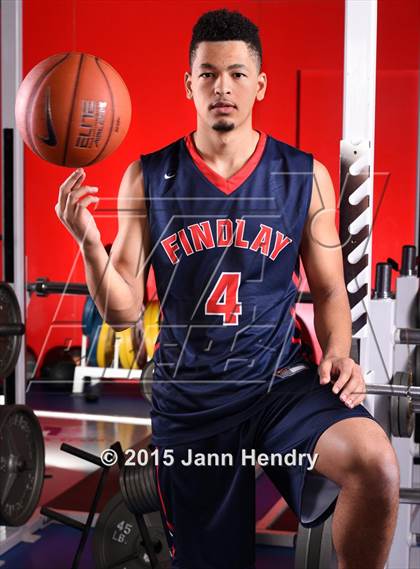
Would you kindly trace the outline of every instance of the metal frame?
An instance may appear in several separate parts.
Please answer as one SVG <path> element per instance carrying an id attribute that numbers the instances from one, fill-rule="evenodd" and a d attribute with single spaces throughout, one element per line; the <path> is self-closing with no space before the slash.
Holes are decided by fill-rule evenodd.
<path id="1" fill-rule="evenodd" d="M 372 225 L 374 145 L 375 119 L 376 65 L 377 19 L 377 0 L 361 0 L 357 2 L 346 0 L 345 5 L 344 81 L 343 108 L 343 142 L 351 146 L 368 146 L 369 150 L 364 152 L 360 161 L 355 161 L 352 166 L 354 173 L 368 168 L 369 174 L 358 195 L 358 202 L 367 196 L 369 200 L 369 206 L 350 228 L 352 233 L 356 233 L 366 224 L 369 229 L 369 237 L 362 242 L 360 246 L 353 251 L 351 262 L 357 262 L 365 253 L 369 256 L 367 270 L 359 274 L 355 281 L 347 284 L 349 290 L 360 289 L 363 285 L 367 285 L 367 294 L 359 303 L 352 308 L 352 321 L 356 321 L 361 315 L 368 313 L 371 287 L 371 268 L 372 246 L 370 237 Z M 360 340 L 360 366 L 366 368 L 368 357 L 368 326 L 364 326 L 356 335 Z M 346 208 L 346 204 L 340 203 L 342 207 Z"/>
<path id="2" fill-rule="evenodd" d="M 2 67 L 1 76 L 2 126 L 3 146 L 3 152 L 11 154 L 12 164 L 12 181 L 5 175 L 6 163 L 1 160 L 3 191 L 7 184 L 12 184 L 13 208 L 7 220 L 3 218 L 3 228 L 5 223 L 12 225 L 11 240 L 3 243 L 3 273 L 5 280 L 12 285 L 20 306 L 23 322 L 26 318 L 25 257 L 24 196 L 24 150 L 21 136 L 12 136 L 16 131 L 14 109 L 16 93 L 22 79 L 22 0 L 7 0 L 2 2 L 1 13 L 1 49 Z M 11 381 L 12 389 L 5 389 L 5 403 L 25 404 L 25 348 L 20 353 L 14 374 L 14 387 Z M 3 202 L 3 214 L 7 215 L 8 211 Z"/>

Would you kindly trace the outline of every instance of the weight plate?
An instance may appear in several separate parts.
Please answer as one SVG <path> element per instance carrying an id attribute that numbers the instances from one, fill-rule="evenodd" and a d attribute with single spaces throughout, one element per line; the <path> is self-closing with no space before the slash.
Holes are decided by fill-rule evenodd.
<path id="1" fill-rule="evenodd" d="M 415 368 L 413 374 L 413 385 L 416 386 L 420 386 L 420 346 L 416 346 L 415 351 L 415 361 L 414 359 Z"/>
<path id="2" fill-rule="evenodd" d="M 135 360 L 139 369 L 142 369 L 145 365 L 148 359 L 145 340 L 144 331 L 144 325 L 143 318 L 141 318 L 132 329 L 132 339 L 134 350 L 135 356 Z"/>
<path id="3" fill-rule="evenodd" d="M 322 526 L 317 526 L 313 528 L 307 528 L 300 525 L 299 526 L 296 543 L 295 554 L 295 560 L 294 569 L 324 569 L 319 567 L 319 560 L 320 548 L 322 533 Z"/>
<path id="4" fill-rule="evenodd" d="M 89 339 L 87 353 L 87 365 L 97 367 L 97 354 L 98 342 L 103 322 L 101 315 L 98 312 L 94 319 L 91 332 Z"/>
<path id="5" fill-rule="evenodd" d="M 115 331 L 105 322 L 103 322 L 99 335 L 97 350 L 97 360 L 98 366 L 103 368 L 110 367 L 113 361 L 114 351 L 115 335 Z"/>
<path id="6" fill-rule="evenodd" d="M 97 310 L 94 301 L 89 295 L 86 299 L 83 310 L 82 319 L 82 331 L 84 335 L 89 336 L 92 331 L 93 323 Z"/>
<path id="7" fill-rule="evenodd" d="M 20 351 L 22 339 L 21 335 L 0 336 L 0 377 L 7 377 L 14 370 Z M 8 283 L 0 282 L 0 325 L 15 324 L 22 322 L 21 314 L 19 304 L 13 289 Z"/>
<path id="8" fill-rule="evenodd" d="M 153 358 L 156 341 L 159 333 L 159 324 L 160 306 L 158 301 L 150 301 L 146 306 L 143 318 L 144 333 L 144 337 L 146 346 L 147 356 L 149 360 Z"/>
<path id="9" fill-rule="evenodd" d="M 338 566 L 332 540 L 332 516 L 322 524 L 311 528 L 306 528 L 299 524 L 299 527 L 296 541 L 294 569 L 336 569 Z"/>
<path id="10" fill-rule="evenodd" d="M 330 516 L 323 524 L 320 549 L 319 564 L 320 569 L 326 568 L 330 569 L 334 569 L 338 568 L 338 563 L 335 551 L 333 544 L 332 535 L 332 516 Z"/>
<path id="11" fill-rule="evenodd" d="M 26 523 L 37 507 L 43 486 L 45 457 L 44 443 L 41 427 L 37 418 L 31 409 L 24 405 L 2 405 L 0 411 L 0 525 L 20 526 Z"/>
<path id="12" fill-rule="evenodd" d="M 130 512 L 125 504 L 121 493 L 117 493 L 108 503 L 98 518 L 93 537 L 93 551 L 96 569 L 149 569 L 151 565 L 134 515 Z M 170 569 L 170 557 L 164 529 L 161 522 L 160 512 L 145 515 L 144 519 L 150 535 L 161 569 Z"/>
<path id="13" fill-rule="evenodd" d="M 414 416 L 411 401 L 406 397 L 400 397 L 392 396 L 390 404 L 391 431 L 393 436 L 408 438 L 412 435 L 414 428 Z M 395 372 L 392 383 L 395 385 L 400 385 L 409 386 L 411 377 L 409 373 L 405 372 Z"/>
<path id="14" fill-rule="evenodd" d="M 417 328 L 420 328 L 420 288 L 417 293 L 416 302 L 417 311 L 416 318 L 417 324 Z"/>
<path id="15" fill-rule="evenodd" d="M 120 331 L 116 333 L 116 338 L 120 338 L 119 349 L 119 358 L 121 367 L 128 369 L 138 369 L 138 366 L 134 356 L 135 356 L 135 350 L 133 344 L 133 332 L 132 328 L 127 328 L 126 330 Z"/>
<path id="16" fill-rule="evenodd" d="M 140 387 L 141 393 L 145 399 L 151 403 L 152 401 L 152 389 L 154 373 L 154 364 L 153 359 L 147 362 L 142 370 L 140 381 Z"/>
<path id="17" fill-rule="evenodd" d="M 398 397 L 394 396 L 390 398 L 390 420 L 391 432 L 394 437 L 401 437 L 400 430 L 400 411 L 399 406 Z M 392 384 L 396 385 L 400 385 L 400 375 L 397 373 L 395 373 L 392 380 Z"/>

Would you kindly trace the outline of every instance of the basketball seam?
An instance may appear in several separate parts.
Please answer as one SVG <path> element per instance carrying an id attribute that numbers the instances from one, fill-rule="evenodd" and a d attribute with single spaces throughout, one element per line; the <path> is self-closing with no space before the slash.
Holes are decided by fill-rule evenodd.
<path id="1" fill-rule="evenodd" d="M 33 108 L 34 101 L 38 93 L 42 83 L 48 75 L 70 55 L 69 53 L 66 53 L 64 57 L 53 65 L 45 74 L 39 77 L 35 87 L 32 91 L 27 107 L 28 111 L 26 114 L 25 123 L 26 121 L 26 131 L 33 150 L 40 158 L 45 159 L 38 151 L 34 143 L 34 139 L 32 135 L 32 129 L 29 128 L 29 118 L 31 117 Z"/>
<path id="2" fill-rule="evenodd" d="M 81 70 L 84 55 L 82 52 L 79 63 L 79 67 L 77 72 L 75 84 L 72 97 L 72 101 L 70 110 L 66 136 L 65 141 L 65 146 L 62 165 L 65 166 L 66 164 L 66 156 L 68 148 L 68 141 L 70 129 L 71 127 L 72 117 L 74 109 L 76 97 Z"/>
<path id="3" fill-rule="evenodd" d="M 99 69 L 103 75 L 105 81 L 107 85 L 109 91 L 111 103 L 111 112 L 112 112 L 110 129 L 105 143 L 102 148 L 99 152 L 87 165 L 89 165 L 97 161 L 106 148 L 111 136 L 114 123 L 114 114 L 115 116 L 114 107 L 114 100 L 113 93 L 108 80 L 104 71 L 101 67 L 99 63 L 99 59 L 95 56 L 95 61 Z"/>

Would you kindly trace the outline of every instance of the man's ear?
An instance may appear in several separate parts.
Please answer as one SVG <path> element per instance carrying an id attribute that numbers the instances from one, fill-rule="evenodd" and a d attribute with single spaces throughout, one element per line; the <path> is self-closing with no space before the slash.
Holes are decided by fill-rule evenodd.
<path id="1" fill-rule="evenodd" d="M 267 78 L 266 74 L 263 72 L 258 75 L 257 83 L 258 81 L 258 87 L 256 97 L 258 101 L 260 101 L 264 99 L 265 94 L 267 87 Z"/>
<path id="2" fill-rule="evenodd" d="M 191 85 L 192 81 L 191 79 L 191 75 L 189 72 L 185 72 L 184 78 L 184 82 L 186 91 L 186 96 L 188 99 L 192 99 L 193 97 L 193 95 Z"/>

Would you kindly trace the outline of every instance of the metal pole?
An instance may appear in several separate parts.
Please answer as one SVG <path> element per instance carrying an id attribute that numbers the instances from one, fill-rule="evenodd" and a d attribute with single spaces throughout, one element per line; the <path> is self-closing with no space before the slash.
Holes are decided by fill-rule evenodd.
<path id="1" fill-rule="evenodd" d="M 24 198 L 23 143 L 20 136 L 16 132 L 14 112 L 15 97 L 22 78 L 22 0 L 3 0 L 1 10 L 1 74 L 2 130 L 3 142 L 7 137 L 9 157 L 11 157 L 10 170 L 4 167 L 6 162 L 2 159 L 2 171 L 3 189 L 10 186 L 12 190 L 8 197 L 13 199 L 13 209 L 10 219 L 13 231 L 4 251 L 4 260 L 11 259 L 10 263 L 4 263 L 3 272 L 4 277 L 13 287 L 20 306 L 23 323 L 26 318 L 25 264 L 24 237 Z M 14 393 L 10 394 L 6 391 L 6 402 L 25 404 L 25 348 L 20 354 L 15 370 L 15 378 Z"/>

